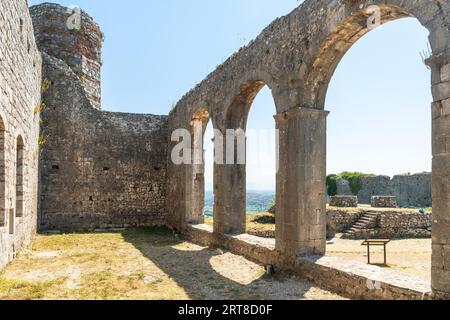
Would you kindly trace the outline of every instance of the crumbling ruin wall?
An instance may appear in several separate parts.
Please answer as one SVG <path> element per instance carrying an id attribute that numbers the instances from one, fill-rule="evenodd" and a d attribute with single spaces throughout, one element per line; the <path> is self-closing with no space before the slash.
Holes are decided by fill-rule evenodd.
<path id="1" fill-rule="evenodd" d="M 166 216 L 166 202 L 167 116 L 162 116 L 104 112 L 99 110 L 99 100 L 95 96 L 98 76 L 100 60 L 100 44 L 91 39 L 98 40 L 99 30 L 94 22 L 86 13 L 82 12 L 81 29 L 75 32 L 64 30 L 65 22 L 72 14 L 66 8 L 51 4 L 44 4 L 30 8 L 38 37 L 38 45 L 43 53 L 43 74 L 45 90 L 42 99 L 46 106 L 43 113 L 42 134 L 45 138 L 40 160 L 40 191 L 39 226 L 41 230 L 88 231 L 100 228 L 113 228 L 164 225 Z M 95 78 L 87 81 L 87 74 Z M 72 47 L 65 44 L 76 43 Z"/>
<path id="2" fill-rule="evenodd" d="M 417 173 L 419 174 L 407 175 L 397 175 L 392 178 L 385 176 L 363 177 L 361 180 L 361 190 L 358 194 L 358 199 L 361 204 L 370 204 L 372 196 L 396 196 L 399 207 L 430 207 L 432 204 L 432 184 L 431 173 Z"/>
<path id="3" fill-rule="evenodd" d="M 30 242 L 36 230 L 37 208 L 37 191 L 39 146 L 38 141 L 39 132 L 41 67 L 41 58 L 35 43 L 32 25 L 26 0 L 1 0 L 0 5 L 0 269 L 10 262 L 21 249 Z"/>
<path id="4" fill-rule="evenodd" d="M 73 71 L 81 80 L 81 84 L 88 99 L 92 106 L 97 109 L 101 109 L 101 51 L 103 40 L 103 35 L 97 23 L 88 15 L 79 8 L 75 7 L 68 8 L 57 4 L 47 3 L 31 7 L 30 10 L 33 20 L 33 26 L 36 39 L 39 48 L 48 54 L 64 61 L 70 66 Z"/>

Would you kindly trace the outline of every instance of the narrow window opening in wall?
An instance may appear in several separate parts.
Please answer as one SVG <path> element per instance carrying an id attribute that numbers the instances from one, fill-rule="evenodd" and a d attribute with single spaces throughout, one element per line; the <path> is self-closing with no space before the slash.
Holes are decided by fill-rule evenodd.
<path id="1" fill-rule="evenodd" d="M 111 169 L 109 167 L 105 167 L 104 166 L 103 171 L 108 171 Z"/>
<path id="2" fill-rule="evenodd" d="M 156 171 L 160 171 L 161 170 L 161 166 L 154 166 L 154 170 Z"/>
<path id="3" fill-rule="evenodd" d="M 24 213 L 24 144 L 23 139 L 20 135 L 17 139 L 16 158 L 16 217 L 22 217 Z"/>
<path id="4" fill-rule="evenodd" d="M 90 196 L 89 199 L 89 201 L 94 201 L 93 198 L 93 196 Z"/>
<path id="5" fill-rule="evenodd" d="M 15 218 L 14 209 L 10 209 L 9 212 L 9 234 L 12 235 L 15 233 Z"/>
<path id="6" fill-rule="evenodd" d="M 52 168 L 54 170 L 59 170 L 60 169 L 58 165 L 53 165 Z"/>
<path id="7" fill-rule="evenodd" d="M 6 183 L 5 150 L 5 130 L 4 123 L 0 117 L 0 227 L 4 227 L 6 224 L 6 218 L 7 220 L 6 213 Z"/>
<path id="8" fill-rule="evenodd" d="M 20 18 L 19 21 L 19 29 L 22 34 L 23 31 L 23 26 L 24 22 L 23 24 L 23 19 Z"/>

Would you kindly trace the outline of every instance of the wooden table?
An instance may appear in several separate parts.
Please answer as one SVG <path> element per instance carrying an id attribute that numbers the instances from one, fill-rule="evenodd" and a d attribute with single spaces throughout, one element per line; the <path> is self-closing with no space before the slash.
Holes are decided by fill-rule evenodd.
<path id="1" fill-rule="evenodd" d="M 370 251 L 370 247 L 373 246 L 383 246 L 384 248 L 384 265 L 387 265 L 387 253 L 386 246 L 392 241 L 385 239 L 373 240 L 367 239 L 369 240 L 365 240 L 362 244 L 362 246 L 367 246 L 368 262 L 368 264 L 371 264 Z"/>

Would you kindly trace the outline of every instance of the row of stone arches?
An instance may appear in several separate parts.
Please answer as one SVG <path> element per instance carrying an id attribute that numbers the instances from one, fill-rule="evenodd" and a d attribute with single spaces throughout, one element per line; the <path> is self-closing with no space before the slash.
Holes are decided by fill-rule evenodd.
<path id="1" fill-rule="evenodd" d="M 189 127 L 200 105 L 204 105 L 216 129 L 224 132 L 228 129 L 245 128 L 248 111 L 255 96 L 265 83 L 271 88 L 277 111 L 276 126 L 279 131 L 279 169 L 277 173 L 277 211 L 276 250 L 287 256 L 297 255 L 324 254 L 326 249 L 326 223 L 325 219 L 326 133 L 328 112 L 324 111 L 328 84 L 338 64 L 349 48 L 371 29 L 367 22 L 373 14 L 369 7 L 376 5 L 381 23 L 407 17 L 416 17 L 430 33 L 431 55 L 426 61 L 432 72 L 433 112 L 433 201 L 434 208 L 433 245 L 433 290 L 449 292 L 448 282 L 450 271 L 445 265 L 445 248 L 449 243 L 450 226 L 449 221 L 450 194 L 448 190 L 450 171 L 450 153 L 448 147 L 450 136 L 450 77 L 450 37 L 449 6 L 447 2 L 435 1 L 333 1 L 307 1 L 291 14 L 273 23 L 252 43 L 227 61 L 195 89 L 182 99 L 171 114 L 171 128 Z M 214 232 L 220 234 L 245 232 L 244 216 L 245 168 L 241 165 L 216 165 L 214 172 L 215 213 Z M 189 221 L 191 206 L 183 204 L 190 203 L 196 194 L 192 192 L 192 166 L 182 168 L 170 167 L 169 179 L 185 171 L 187 181 L 185 185 L 171 184 L 168 191 L 176 196 L 182 194 L 180 207 L 175 204 L 169 206 L 173 226 L 183 229 Z"/>
<path id="2" fill-rule="evenodd" d="M 9 183 L 8 179 L 7 150 L 6 146 L 9 138 L 3 119 L 0 116 L 0 227 L 7 227 L 11 235 L 15 234 L 16 218 L 23 217 L 25 208 L 24 185 L 25 170 L 24 155 L 25 144 L 22 135 L 19 134 L 15 139 L 15 159 L 14 163 L 15 169 L 14 173 L 15 179 L 14 184 Z M 14 186 L 15 208 L 8 208 L 8 202 L 7 186 Z"/>

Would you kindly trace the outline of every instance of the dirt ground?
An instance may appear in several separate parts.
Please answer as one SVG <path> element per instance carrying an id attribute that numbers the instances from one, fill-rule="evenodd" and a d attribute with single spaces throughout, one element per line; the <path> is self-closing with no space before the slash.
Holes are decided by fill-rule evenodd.
<path id="1" fill-rule="evenodd" d="M 407 239 L 405 240 L 393 240 L 387 247 L 387 253 L 388 267 L 398 271 L 407 273 L 431 281 L 431 239 Z M 345 258 L 349 260 L 360 261 L 367 264 L 367 247 L 361 246 L 362 241 L 358 240 L 347 240 L 336 238 L 328 242 L 327 247 L 327 255 Z M 383 263 L 383 248 L 373 248 L 371 256 L 373 263 Z"/>
<path id="2" fill-rule="evenodd" d="M 271 277 L 265 275 L 263 267 L 242 257 L 215 249 L 209 249 L 178 240 L 176 236 L 165 229 L 139 229 L 113 233 L 91 234 L 47 235 L 37 236 L 29 251 L 22 254 L 0 274 L 0 299 L 136 299 L 140 300 L 203 299 L 225 300 L 230 299 L 278 299 L 295 300 L 299 299 L 318 300 L 331 300 L 343 298 L 299 279 L 281 274 Z"/>

